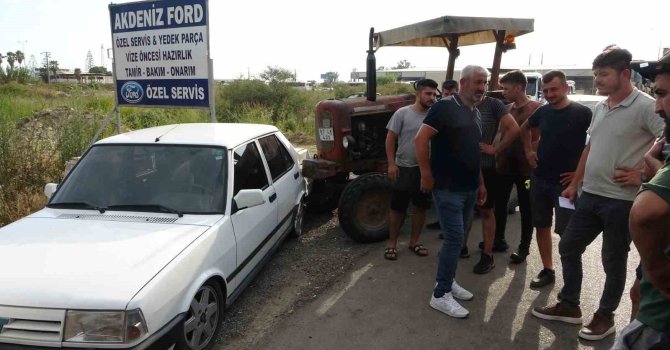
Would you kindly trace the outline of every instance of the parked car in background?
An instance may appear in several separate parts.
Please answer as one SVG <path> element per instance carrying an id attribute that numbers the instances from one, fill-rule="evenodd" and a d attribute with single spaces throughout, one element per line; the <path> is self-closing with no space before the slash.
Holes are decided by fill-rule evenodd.
<path id="1" fill-rule="evenodd" d="M 209 349 L 212 345 L 220 328 L 223 310 L 234 301 L 288 234 L 301 235 L 304 209 L 305 182 L 300 173 L 298 155 L 286 138 L 273 126 L 248 124 L 180 124 L 144 129 L 103 139 L 92 146 L 60 185 L 48 184 L 44 192 L 50 199 L 46 208 L 0 229 L 0 255 L 5 263 L 0 276 L 0 348 L 12 344 L 12 349 L 101 348 Z"/>
<path id="2" fill-rule="evenodd" d="M 607 98 L 607 96 L 597 95 L 572 94 L 574 95 L 568 95 L 568 98 L 573 101 L 577 102 L 590 108 L 593 112 L 596 104 L 601 101 Z"/>

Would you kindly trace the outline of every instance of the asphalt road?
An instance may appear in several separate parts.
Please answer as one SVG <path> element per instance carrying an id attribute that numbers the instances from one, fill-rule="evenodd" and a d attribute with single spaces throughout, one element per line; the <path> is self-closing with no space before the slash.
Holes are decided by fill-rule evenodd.
<path id="1" fill-rule="evenodd" d="M 539 320 L 530 314 L 531 308 L 554 302 L 562 284 L 562 271 L 557 250 L 558 236 L 554 235 L 554 262 L 557 272 L 557 283 L 540 290 L 529 289 L 529 282 L 542 268 L 534 239 L 531 254 L 526 263 L 519 265 L 508 265 L 508 253 L 495 253 L 495 270 L 485 275 L 474 275 L 472 269 L 479 259 L 477 246 L 481 236 L 481 225 L 478 219 L 474 225 L 469 244 L 472 257 L 460 260 L 456 277 L 460 284 L 475 294 L 474 300 L 462 304 L 471 311 L 468 319 L 454 319 L 432 309 L 428 304 L 434 282 L 437 262 L 436 254 L 442 241 L 437 238 L 437 231 L 424 230 L 422 241 L 430 251 L 429 257 L 418 257 L 407 249 L 408 228 L 406 224 L 401 237 L 398 261 L 387 261 L 382 258 L 385 242 L 367 245 L 364 251 L 354 245 L 349 247 L 358 252 L 346 271 L 336 277 L 314 296 L 290 312 L 277 316 L 278 320 L 267 327 L 248 344 L 255 349 L 515 349 L 609 349 L 614 341 L 614 335 L 597 342 L 580 340 L 577 336 L 579 326 Z M 582 310 L 585 322 L 589 322 L 597 307 L 604 283 L 604 274 L 600 258 L 601 240 L 597 239 L 584 254 L 584 278 L 582 290 Z M 628 284 L 616 316 L 617 332 L 627 325 L 630 312 L 630 300 L 627 293 L 634 278 L 634 270 L 640 258 L 632 245 L 628 261 Z M 512 247 L 519 243 L 519 213 L 508 217 L 507 239 Z M 345 236 L 338 227 L 331 227 L 331 234 Z"/>

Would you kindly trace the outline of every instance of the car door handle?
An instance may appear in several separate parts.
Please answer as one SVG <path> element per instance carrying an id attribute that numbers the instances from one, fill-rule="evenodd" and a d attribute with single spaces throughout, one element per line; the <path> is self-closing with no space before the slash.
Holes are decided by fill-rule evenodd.
<path id="1" fill-rule="evenodd" d="M 276 193 L 272 194 L 269 198 L 269 201 L 272 202 L 274 202 L 275 201 L 277 197 Z"/>
<path id="2" fill-rule="evenodd" d="M 294 178 L 294 179 L 298 179 L 299 175 L 299 172 L 297 172 L 293 174 Z"/>

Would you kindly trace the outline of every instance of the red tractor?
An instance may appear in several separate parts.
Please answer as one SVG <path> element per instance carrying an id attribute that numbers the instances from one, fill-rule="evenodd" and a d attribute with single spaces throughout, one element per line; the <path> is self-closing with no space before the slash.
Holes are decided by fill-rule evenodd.
<path id="1" fill-rule="evenodd" d="M 414 95 L 376 96 L 376 65 L 374 53 L 382 46 L 431 46 L 446 47 L 450 53 L 446 79 L 452 79 L 459 46 L 489 43 L 497 43 L 492 68 L 490 89 L 496 87 L 502 53 L 514 46 L 514 38 L 533 31 L 534 19 L 466 17 L 443 16 L 439 18 L 377 33 L 370 31 L 366 78 L 366 97 L 341 100 L 325 100 L 317 104 L 315 122 L 317 151 L 314 158 L 303 161 L 303 175 L 313 181 L 308 206 L 318 210 L 333 210 L 337 206 L 340 226 L 351 239 L 358 242 L 372 242 L 388 239 L 388 215 L 390 199 L 390 184 L 386 176 L 387 165 L 385 151 L 386 126 L 396 109 L 414 103 Z"/>

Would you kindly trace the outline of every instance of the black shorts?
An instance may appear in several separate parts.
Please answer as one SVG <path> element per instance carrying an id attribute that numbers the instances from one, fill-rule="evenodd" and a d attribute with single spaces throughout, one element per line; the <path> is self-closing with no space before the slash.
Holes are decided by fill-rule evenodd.
<path id="1" fill-rule="evenodd" d="M 533 175 L 531 178 L 530 193 L 532 217 L 534 227 L 544 228 L 552 226 L 553 216 L 554 210 L 556 213 L 556 219 L 554 227 L 554 232 L 560 235 L 564 232 L 574 210 L 564 208 L 559 206 L 558 199 L 565 187 L 559 184 L 550 183 Z"/>
<path id="2" fill-rule="evenodd" d="M 501 175 L 498 174 L 495 169 L 482 169 L 482 174 L 484 179 L 484 183 L 487 193 L 487 198 L 485 203 L 480 208 L 487 209 L 491 209 L 494 207 L 496 195 L 500 192 L 499 185 Z"/>
<path id="3" fill-rule="evenodd" d="M 393 210 L 401 212 L 405 212 L 409 205 L 410 201 L 417 207 L 425 209 L 429 209 L 432 201 L 431 193 L 425 193 L 420 190 L 420 171 L 418 166 L 416 167 L 399 167 L 399 175 L 392 187 L 392 192 L 390 208 Z"/>

